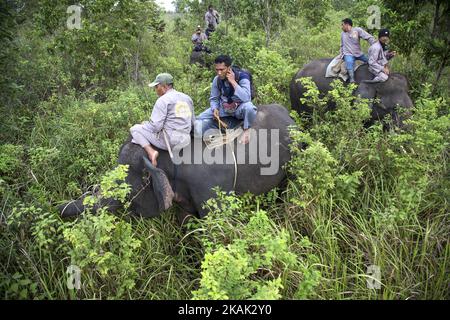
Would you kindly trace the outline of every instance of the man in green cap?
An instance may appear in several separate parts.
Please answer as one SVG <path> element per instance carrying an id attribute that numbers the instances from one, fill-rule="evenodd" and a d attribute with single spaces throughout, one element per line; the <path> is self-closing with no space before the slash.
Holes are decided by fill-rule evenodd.
<path id="1" fill-rule="evenodd" d="M 154 147 L 165 150 L 170 150 L 175 147 L 183 147 L 189 144 L 190 140 L 190 133 L 195 117 L 192 99 L 186 94 L 176 91 L 173 86 L 173 77 L 167 73 L 158 74 L 154 81 L 148 85 L 154 89 L 159 97 L 154 106 L 151 114 L 150 121 L 145 121 L 141 124 L 134 125 L 130 130 L 132 137 L 132 142 L 143 147 L 152 163 L 156 167 L 159 153 Z"/>

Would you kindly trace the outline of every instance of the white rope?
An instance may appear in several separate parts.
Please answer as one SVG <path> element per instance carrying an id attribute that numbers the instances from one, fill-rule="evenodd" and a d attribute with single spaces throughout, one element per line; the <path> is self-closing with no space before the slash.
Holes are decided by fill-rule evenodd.
<path id="1" fill-rule="evenodd" d="M 215 149 L 224 145 L 226 146 L 229 145 L 233 156 L 234 166 L 234 170 L 233 191 L 236 187 L 238 171 L 237 160 L 232 144 L 233 141 L 237 138 L 243 133 L 243 129 L 239 126 L 238 128 L 234 129 L 226 129 L 224 136 L 220 130 L 219 131 L 220 135 L 211 139 L 204 139 L 205 143 L 208 149 Z"/>

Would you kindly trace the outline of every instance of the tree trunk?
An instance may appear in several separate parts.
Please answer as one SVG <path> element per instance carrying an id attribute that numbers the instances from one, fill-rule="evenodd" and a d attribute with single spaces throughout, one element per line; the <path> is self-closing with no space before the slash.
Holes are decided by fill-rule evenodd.
<path id="1" fill-rule="evenodd" d="M 265 1 L 266 7 L 266 18 L 265 27 L 266 39 L 265 44 L 266 48 L 268 48 L 270 44 L 271 30 L 271 26 L 272 22 L 271 15 L 272 13 L 270 7 L 269 0 L 267 0 Z"/>
<path id="2" fill-rule="evenodd" d="M 443 71 L 446 66 L 448 58 L 448 54 L 442 61 L 438 70 L 436 74 L 436 76 L 435 83 L 433 87 L 432 93 L 433 95 L 436 91 L 437 85 L 439 81 Z"/>
<path id="3" fill-rule="evenodd" d="M 437 0 L 435 2 L 435 10 L 433 20 L 432 35 L 432 37 L 436 37 L 438 23 L 439 17 L 440 2 L 441 1 Z"/>
<path id="4" fill-rule="evenodd" d="M 141 41 L 141 37 L 139 37 L 138 40 L 138 44 L 135 56 L 134 71 L 134 81 L 135 83 L 139 83 L 139 67 L 140 57 Z"/>

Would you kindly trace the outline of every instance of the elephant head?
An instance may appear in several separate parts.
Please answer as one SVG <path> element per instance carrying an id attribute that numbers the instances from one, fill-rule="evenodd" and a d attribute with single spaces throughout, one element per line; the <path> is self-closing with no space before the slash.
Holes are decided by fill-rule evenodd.
<path id="1" fill-rule="evenodd" d="M 371 100 L 372 120 L 381 120 L 389 113 L 397 126 L 402 126 L 403 117 L 398 114 L 398 107 L 400 106 L 406 108 L 405 117 L 409 117 L 411 108 L 413 107 L 412 101 L 408 94 L 408 82 L 405 76 L 398 74 L 391 74 L 389 78 L 386 82 L 377 83 L 361 82 L 355 92 L 355 95 L 360 97 L 369 99 Z"/>
<path id="2" fill-rule="evenodd" d="M 174 193 L 168 179 L 166 172 L 162 169 L 154 167 L 147 158 L 141 147 L 131 143 L 129 139 L 122 147 L 119 153 L 119 164 L 125 164 L 129 165 L 128 175 L 125 182 L 131 185 L 131 192 L 130 196 L 131 202 L 131 211 L 136 214 L 145 217 L 155 217 L 160 215 L 162 211 L 166 210 L 172 206 L 172 202 L 174 197 Z M 82 213 L 86 209 L 82 202 L 87 195 L 83 195 L 80 199 L 58 206 L 62 217 L 76 216 Z M 114 212 L 123 206 L 119 201 L 112 199 L 103 199 L 94 206 L 93 211 L 97 210 L 101 207 L 106 207 L 109 211 Z M 164 152 L 160 152 L 164 156 Z M 101 190 L 96 191 L 101 193 Z"/>

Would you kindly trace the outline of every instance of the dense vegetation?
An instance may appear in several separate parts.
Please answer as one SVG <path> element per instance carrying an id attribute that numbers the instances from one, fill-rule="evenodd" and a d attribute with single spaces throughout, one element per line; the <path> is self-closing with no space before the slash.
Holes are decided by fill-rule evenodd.
<path id="1" fill-rule="evenodd" d="M 175 88 L 192 96 L 197 114 L 207 107 L 213 70 L 188 63 L 191 50 L 190 37 L 197 24 L 202 23 L 207 4 L 196 0 L 177 0 L 178 14 L 165 14 L 151 1 L 83 0 L 82 29 L 68 30 L 66 9 L 73 1 L 65 0 L 1 1 L 0 111 L 4 114 L 0 123 L 0 298 L 5 299 L 429 299 L 447 299 L 450 257 L 449 191 L 448 154 L 450 125 L 448 101 L 449 83 L 449 4 L 445 1 L 419 1 L 415 7 L 404 1 L 260 0 L 213 1 L 224 19 L 208 44 L 214 53 L 229 53 L 239 65 L 252 71 L 257 90 L 256 104 L 279 103 L 289 108 L 289 82 L 296 71 L 310 59 L 335 56 L 339 51 L 340 20 L 350 15 L 358 25 L 365 26 L 368 5 L 375 4 L 381 8 L 383 26 L 392 28 L 392 45 L 400 54 L 392 63 L 392 70 L 408 75 L 415 107 L 404 128 L 383 129 L 381 122 L 367 129 L 362 124 L 369 115 L 368 101 L 354 101 L 350 89 L 337 81 L 327 97 L 320 97 L 312 82 L 303 80 L 310 89 L 306 101 L 316 110 L 310 120 L 292 113 L 298 127 L 292 129 L 292 160 L 285 169 L 289 174 L 288 186 L 261 196 L 227 194 L 218 189 L 216 198 L 205 203 L 210 213 L 204 220 L 192 220 L 183 230 L 177 225 L 174 207 L 157 219 L 130 218 L 125 209 L 116 217 L 102 210 L 95 215 L 88 212 L 76 220 L 61 220 L 55 207 L 101 184 L 105 196 L 112 195 L 125 202 L 129 187 L 119 183 L 128 167 L 115 167 L 118 151 L 133 124 L 146 120 L 157 97 L 145 84 L 160 72 L 169 72 L 176 78 Z M 81 290 L 69 289 L 67 269 L 72 265 L 81 269 Z M 380 267 L 381 288 L 368 288 L 370 266 Z M 323 114 L 323 106 L 328 99 L 336 101 L 337 110 Z"/>

